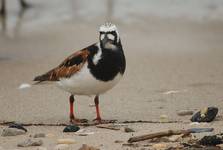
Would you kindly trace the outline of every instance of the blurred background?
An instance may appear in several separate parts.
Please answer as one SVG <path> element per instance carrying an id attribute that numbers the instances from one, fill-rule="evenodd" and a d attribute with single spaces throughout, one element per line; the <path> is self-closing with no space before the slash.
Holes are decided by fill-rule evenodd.
<path id="1" fill-rule="evenodd" d="M 171 119 L 181 119 L 176 116 L 176 110 L 187 109 L 195 110 L 207 106 L 217 106 L 223 109 L 223 0 L 217 0 L 112 0 L 96 0 L 92 1 L 84 0 L 26 0 L 27 6 L 22 8 L 19 0 L 5 0 L 5 14 L 0 17 L 0 121 L 43 122 L 68 122 L 68 93 L 61 91 L 52 85 L 36 86 L 23 90 L 17 89 L 21 83 L 32 83 L 32 79 L 37 75 L 41 74 L 56 66 L 66 57 L 78 50 L 98 41 L 98 30 L 100 25 L 107 21 L 112 22 L 118 26 L 127 60 L 127 70 L 124 79 L 113 90 L 102 96 L 102 116 L 107 119 L 132 120 L 158 120 L 160 115 L 165 114 Z M 82 118 L 93 119 L 95 110 L 88 105 L 93 102 L 92 98 L 84 97 L 77 97 L 77 114 Z M 176 91 L 171 93 L 167 91 Z"/>

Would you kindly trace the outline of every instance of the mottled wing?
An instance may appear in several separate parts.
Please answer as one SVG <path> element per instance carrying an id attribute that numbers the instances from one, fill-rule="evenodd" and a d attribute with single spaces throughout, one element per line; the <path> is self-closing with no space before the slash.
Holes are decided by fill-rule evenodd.
<path id="1" fill-rule="evenodd" d="M 88 49 L 84 49 L 76 52 L 63 61 L 59 66 L 53 69 L 42 75 L 38 76 L 34 78 L 34 81 L 39 81 L 36 83 L 39 83 L 45 81 L 59 81 L 60 78 L 67 78 L 71 76 L 80 70 L 86 62 L 89 55 L 89 53 Z"/>

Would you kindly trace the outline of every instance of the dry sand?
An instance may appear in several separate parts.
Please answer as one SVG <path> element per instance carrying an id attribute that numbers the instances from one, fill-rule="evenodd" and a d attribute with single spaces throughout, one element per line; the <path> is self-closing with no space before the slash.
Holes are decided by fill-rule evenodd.
<path id="1" fill-rule="evenodd" d="M 21 136 L 5 138 L 0 137 L 0 145 L 6 149 L 15 149 L 18 142 L 26 138 L 31 134 L 41 132 L 55 134 L 54 138 L 45 138 L 43 146 L 53 150 L 57 138 L 68 137 L 75 139 L 77 143 L 72 145 L 73 149 L 78 148 L 85 143 L 107 150 L 120 149 L 127 149 L 121 145 L 113 142 L 119 140 L 125 141 L 133 135 L 138 135 L 167 129 L 184 128 L 190 128 L 189 122 L 189 117 L 180 117 L 175 113 L 179 110 L 197 110 L 203 107 L 210 106 L 217 106 L 219 109 L 219 116 L 222 115 L 223 103 L 223 34 L 223 22 L 214 21 L 200 22 L 172 19 L 159 19 L 151 17 L 141 18 L 140 21 L 133 23 L 123 23 L 118 20 L 114 20 L 120 31 L 127 62 L 127 69 L 123 80 L 113 89 L 107 93 L 101 96 L 100 102 L 102 117 L 105 119 L 116 119 L 120 122 L 128 120 L 136 120 L 159 121 L 162 114 L 168 115 L 168 120 L 176 121 L 179 123 L 161 124 L 163 123 L 153 124 L 150 123 L 146 124 L 137 123 L 127 125 L 137 130 L 134 134 L 121 131 L 112 131 L 104 129 L 99 129 L 95 127 L 86 127 L 96 134 L 83 137 L 62 133 L 63 127 L 28 127 L 29 133 Z M 17 34 L 14 37 L 6 36 L 12 33 L 1 34 L 0 39 L 0 66 L 1 70 L 0 81 L 0 122 L 11 121 L 26 123 L 68 123 L 68 98 L 69 94 L 62 91 L 53 85 L 32 86 L 31 88 L 21 90 L 17 88 L 23 83 L 31 83 L 32 79 L 37 75 L 45 72 L 57 65 L 67 56 L 74 52 L 96 41 L 98 37 L 97 29 L 99 24 L 104 21 L 101 18 L 93 22 L 69 20 L 62 22 L 45 25 L 36 29 L 21 27 L 15 31 L 9 31 Z M 88 105 L 93 103 L 92 97 L 84 97 L 76 96 L 75 106 L 77 117 L 92 120 L 95 116 L 95 108 Z M 198 126 L 214 127 L 216 133 L 222 130 L 223 120 L 219 117 L 218 121 Z M 177 89 L 178 93 L 168 94 L 164 92 Z M 0 126 L 1 130 L 5 126 Z"/>

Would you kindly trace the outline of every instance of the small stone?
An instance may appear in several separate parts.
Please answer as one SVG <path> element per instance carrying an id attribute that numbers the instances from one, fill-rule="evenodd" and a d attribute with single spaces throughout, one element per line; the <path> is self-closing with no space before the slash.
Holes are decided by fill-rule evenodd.
<path id="1" fill-rule="evenodd" d="M 43 142 L 42 140 L 34 140 L 28 139 L 24 141 L 17 144 L 18 147 L 23 147 L 36 146 L 40 146 L 44 143 Z"/>
<path id="2" fill-rule="evenodd" d="M 43 133 L 36 133 L 38 134 L 34 134 L 33 137 L 34 138 L 42 138 L 47 136 Z"/>
<path id="3" fill-rule="evenodd" d="M 81 148 L 78 149 L 81 150 L 101 150 L 98 148 L 96 148 L 92 146 L 88 146 L 87 144 L 83 144 Z"/>
<path id="4" fill-rule="evenodd" d="M 20 85 L 19 88 L 20 89 L 30 88 L 31 86 L 31 85 L 27 83 L 24 83 Z"/>
<path id="5" fill-rule="evenodd" d="M 88 131 L 85 129 L 81 129 L 75 133 L 75 135 L 82 136 L 93 135 L 94 133 L 95 132 Z"/>
<path id="6" fill-rule="evenodd" d="M 211 135 L 213 136 L 205 136 L 198 142 L 202 145 L 211 146 L 215 146 L 219 144 L 223 144 L 223 142 L 222 137 L 220 137 L 216 135 Z"/>
<path id="7" fill-rule="evenodd" d="M 67 144 L 59 144 L 55 146 L 54 150 L 68 150 L 69 149 L 69 145 Z"/>
<path id="8" fill-rule="evenodd" d="M 51 138 L 55 137 L 56 136 L 52 133 L 48 133 L 47 135 L 46 133 L 46 137 Z"/>
<path id="9" fill-rule="evenodd" d="M 26 132 L 23 130 L 18 129 L 14 128 L 7 128 L 3 129 L 3 130 L 1 135 L 4 136 L 13 136 L 25 134 Z"/>
<path id="10" fill-rule="evenodd" d="M 124 141 L 119 140 L 115 140 L 114 143 L 123 143 Z"/>
<path id="11" fill-rule="evenodd" d="M 168 145 L 165 143 L 158 143 L 151 146 L 156 150 L 164 150 L 168 148 Z"/>
<path id="12" fill-rule="evenodd" d="M 22 130 L 24 130 L 26 133 L 27 131 L 28 130 L 21 125 L 22 124 L 13 123 L 11 124 L 10 124 L 8 128 L 16 128 Z"/>
<path id="13" fill-rule="evenodd" d="M 63 131 L 64 132 L 77 132 L 79 130 L 81 130 L 79 129 L 81 128 L 76 125 L 69 125 L 65 127 Z"/>
<path id="14" fill-rule="evenodd" d="M 190 110 L 181 110 L 177 112 L 177 115 L 181 116 L 192 115 L 193 115 L 194 112 Z"/>
<path id="15" fill-rule="evenodd" d="M 216 107 L 207 107 L 209 108 L 205 108 L 194 114 L 191 119 L 192 122 L 210 122 L 214 120 L 218 112 L 218 108 Z"/>
<path id="16" fill-rule="evenodd" d="M 124 131 L 128 133 L 129 132 L 136 132 L 134 130 L 128 127 L 126 127 L 125 126 Z"/>
<path id="17" fill-rule="evenodd" d="M 160 122 L 168 122 L 168 116 L 166 115 L 160 115 Z"/>
<path id="18" fill-rule="evenodd" d="M 59 144 L 72 144 L 76 143 L 75 140 L 71 139 L 58 139 L 57 142 Z"/>
<path id="19" fill-rule="evenodd" d="M 172 142 L 176 142 L 180 140 L 180 138 L 181 140 L 184 135 L 185 134 L 183 134 L 179 134 L 181 135 L 173 135 L 168 138 L 169 141 Z"/>

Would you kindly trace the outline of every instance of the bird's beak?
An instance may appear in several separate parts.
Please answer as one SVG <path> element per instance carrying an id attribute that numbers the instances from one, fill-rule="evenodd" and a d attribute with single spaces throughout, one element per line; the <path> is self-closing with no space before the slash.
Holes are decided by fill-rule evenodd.
<path id="1" fill-rule="evenodd" d="M 105 36 L 103 40 L 102 41 L 103 46 L 104 45 L 108 43 L 112 43 L 112 40 L 108 39 L 107 34 L 105 34 Z"/>

